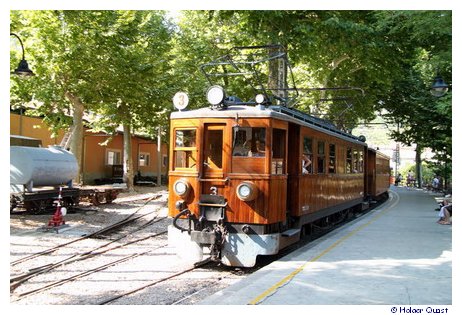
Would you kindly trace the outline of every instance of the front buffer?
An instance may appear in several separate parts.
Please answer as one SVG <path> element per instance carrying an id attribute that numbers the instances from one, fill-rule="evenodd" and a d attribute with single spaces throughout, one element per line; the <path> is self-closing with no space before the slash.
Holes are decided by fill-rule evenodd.
<path id="1" fill-rule="evenodd" d="M 178 256 L 184 260 L 193 263 L 203 260 L 204 254 L 209 255 L 212 260 L 219 261 L 225 265 L 239 267 L 254 267 L 257 255 L 272 255 L 277 253 L 283 244 L 287 244 L 285 237 L 278 233 L 268 234 L 258 234 L 253 231 L 252 226 L 246 225 L 237 227 L 232 225 L 226 221 L 225 211 L 227 205 L 223 196 L 217 195 L 202 195 L 199 202 L 200 210 L 199 219 L 187 209 L 183 209 L 178 215 L 174 217 L 173 223 L 168 229 L 168 238 L 169 246 L 174 247 Z M 294 241 L 298 240 L 299 235 L 296 235 Z M 239 230 L 243 232 L 233 232 Z"/>

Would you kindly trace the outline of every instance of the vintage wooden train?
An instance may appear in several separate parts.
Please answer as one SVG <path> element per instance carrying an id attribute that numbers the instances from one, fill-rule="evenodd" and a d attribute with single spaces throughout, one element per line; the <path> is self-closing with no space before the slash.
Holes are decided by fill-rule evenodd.
<path id="1" fill-rule="evenodd" d="M 253 266 L 257 255 L 275 254 L 282 248 L 299 240 L 303 227 L 309 223 L 334 216 L 341 212 L 364 207 L 364 201 L 379 198 L 388 192 L 390 172 L 388 157 L 370 148 L 358 138 L 323 125 L 307 115 L 279 106 L 261 109 L 257 107 L 239 105 L 218 111 L 208 108 L 173 113 L 171 117 L 171 157 L 169 177 L 169 214 L 178 221 L 187 220 L 187 224 L 174 223 L 177 227 L 169 227 L 170 239 L 181 250 L 194 250 L 202 253 L 202 247 L 212 247 L 212 253 L 226 265 L 239 266 Z"/>
<path id="2" fill-rule="evenodd" d="M 352 211 L 361 211 L 368 206 L 369 200 L 380 199 L 387 195 L 390 178 L 389 158 L 368 146 L 363 139 L 338 130 L 332 124 L 283 105 L 270 105 L 266 95 L 259 94 L 253 102 L 242 103 L 236 98 L 227 98 L 223 88 L 213 85 L 206 95 L 212 106 L 208 108 L 175 111 L 171 115 L 170 138 L 169 193 L 169 214 L 173 218 L 173 225 L 169 227 L 169 243 L 177 249 L 177 253 L 185 258 L 200 261 L 205 253 L 226 265 L 250 267 L 255 264 L 257 255 L 274 255 L 283 248 L 298 241 L 310 224 L 324 224 L 336 220 Z M 179 109 L 183 109 L 188 95 L 178 92 L 174 99 Z"/>

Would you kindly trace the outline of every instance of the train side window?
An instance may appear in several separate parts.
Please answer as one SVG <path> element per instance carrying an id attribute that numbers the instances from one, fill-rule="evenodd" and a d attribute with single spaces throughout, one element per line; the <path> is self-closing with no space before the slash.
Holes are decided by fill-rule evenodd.
<path id="1" fill-rule="evenodd" d="M 353 153 L 353 173 L 358 173 L 359 171 L 359 153 L 356 148 L 355 150 L 354 148 Z"/>
<path id="2" fill-rule="evenodd" d="M 358 171 L 359 173 L 363 173 L 364 171 L 364 158 L 363 151 L 359 151 L 359 156 L 358 167 Z"/>
<path id="3" fill-rule="evenodd" d="M 178 128 L 175 132 L 174 164 L 174 168 L 196 168 L 197 163 L 196 134 L 196 129 L 184 129 L 178 130 Z"/>
<path id="4" fill-rule="evenodd" d="M 312 138 L 306 137 L 304 137 L 303 142 L 303 146 L 302 167 L 302 174 L 312 174 L 313 172 L 313 162 L 312 164 L 313 158 L 313 149 L 312 151 L 313 142 Z"/>
<path id="5" fill-rule="evenodd" d="M 318 174 L 322 174 L 325 173 L 325 142 L 321 141 L 318 141 L 318 149 L 317 162 L 317 166 Z"/>
<path id="6" fill-rule="evenodd" d="M 273 129 L 273 134 L 272 155 L 271 174 L 284 174 L 284 166 L 286 135 L 286 131 L 282 129 Z"/>
<path id="7" fill-rule="evenodd" d="M 351 148 L 347 148 L 346 157 L 346 173 L 352 173 L 353 163 L 353 159 L 352 150 Z"/>
<path id="8" fill-rule="evenodd" d="M 329 144 L 329 165 L 328 172 L 331 173 L 336 173 L 336 148 L 335 144 Z"/>

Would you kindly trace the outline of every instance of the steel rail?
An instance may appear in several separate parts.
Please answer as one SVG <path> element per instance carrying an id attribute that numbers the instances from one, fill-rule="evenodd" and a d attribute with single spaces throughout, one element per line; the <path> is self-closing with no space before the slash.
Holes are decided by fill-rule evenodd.
<path id="1" fill-rule="evenodd" d="M 117 260 L 111 262 L 83 272 L 70 277 L 65 278 L 54 282 L 44 286 L 25 292 L 14 295 L 17 298 L 11 302 L 16 302 L 28 296 L 45 291 L 47 290 L 64 284 L 95 273 L 124 262 L 139 256 L 145 255 L 158 249 L 168 245 L 163 245 L 143 252 L 132 254 Z M 161 233 L 166 234 L 166 231 Z"/>
<path id="2" fill-rule="evenodd" d="M 141 206 L 134 212 L 125 218 L 111 225 L 76 239 L 56 246 L 24 257 L 14 261 L 10 263 L 10 266 L 14 266 L 34 258 L 48 254 L 58 250 L 61 248 L 85 239 L 91 238 L 116 228 L 132 222 L 130 221 L 133 216 L 150 202 L 155 199 L 160 198 L 161 195 L 157 195 L 150 198 Z M 135 220 L 139 218 L 133 219 Z"/>
<path id="3" fill-rule="evenodd" d="M 161 279 L 155 280 L 147 284 L 126 292 L 98 303 L 100 305 L 105 305 L 109 303 L 119 299 L 123 297 L 137 292 L 160 283 L 171 279 L 192 271 L 210 262 L 211 260 L 212 259 L 208 258 L 204 260 L 195 264 L 191 267 L 187 269 L 177 272 L 167 277 Z"/>
<path id="4" fill-rule="evenodd" d="M 133 235 L 133 233 L 141 230 L 152 224 L 160 221 L 166 218 L 161 218 L 157 220 L 154 220 L 158 217 L 155 217 L 135 230 L 108 242 L 89 251 L 79 254 L 75 254 L 60 261 L 50 264 L 48 264 L 34 268 L 25 273 L 18 275 L 14 277 L 10 278 L 10 292 L 14 291 L 18 287 L 22 284 L 34 277 L 39 275 L 50 271 L 59 267 L 100 255 L 104 253 L 130 245 L 138 242 L 143 241 L 149 238 L 159 236 L 168 232 L 164 231 L 142 238 L 138 239 L 113 247 L 107 249 L 102 251 L 97 252 L 97 250 L 101 249 L 108 246 L 129 236 Z"/>

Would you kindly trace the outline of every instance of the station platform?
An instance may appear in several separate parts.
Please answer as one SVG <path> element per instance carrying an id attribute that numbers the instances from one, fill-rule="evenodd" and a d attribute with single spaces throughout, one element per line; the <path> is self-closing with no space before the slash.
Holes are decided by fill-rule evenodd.
<path id="1" fill-rule="evenodd" d="M 453 284 L 452 279 L 452 225 L 441 225 L 437 223 L 438 218 L 437 205 L 435 201 L 436 194 L 417 189 L 393 186 L 390 190 L 390 197 L 385 203 L 366 213 L 354 221 L 350 222 L 280 259 L 266 266 L 242 280 L 202 301 L 201 305 L 402 305 L 452 305 Z M 403 313 L 398 308 L 397 313 Z"/>

